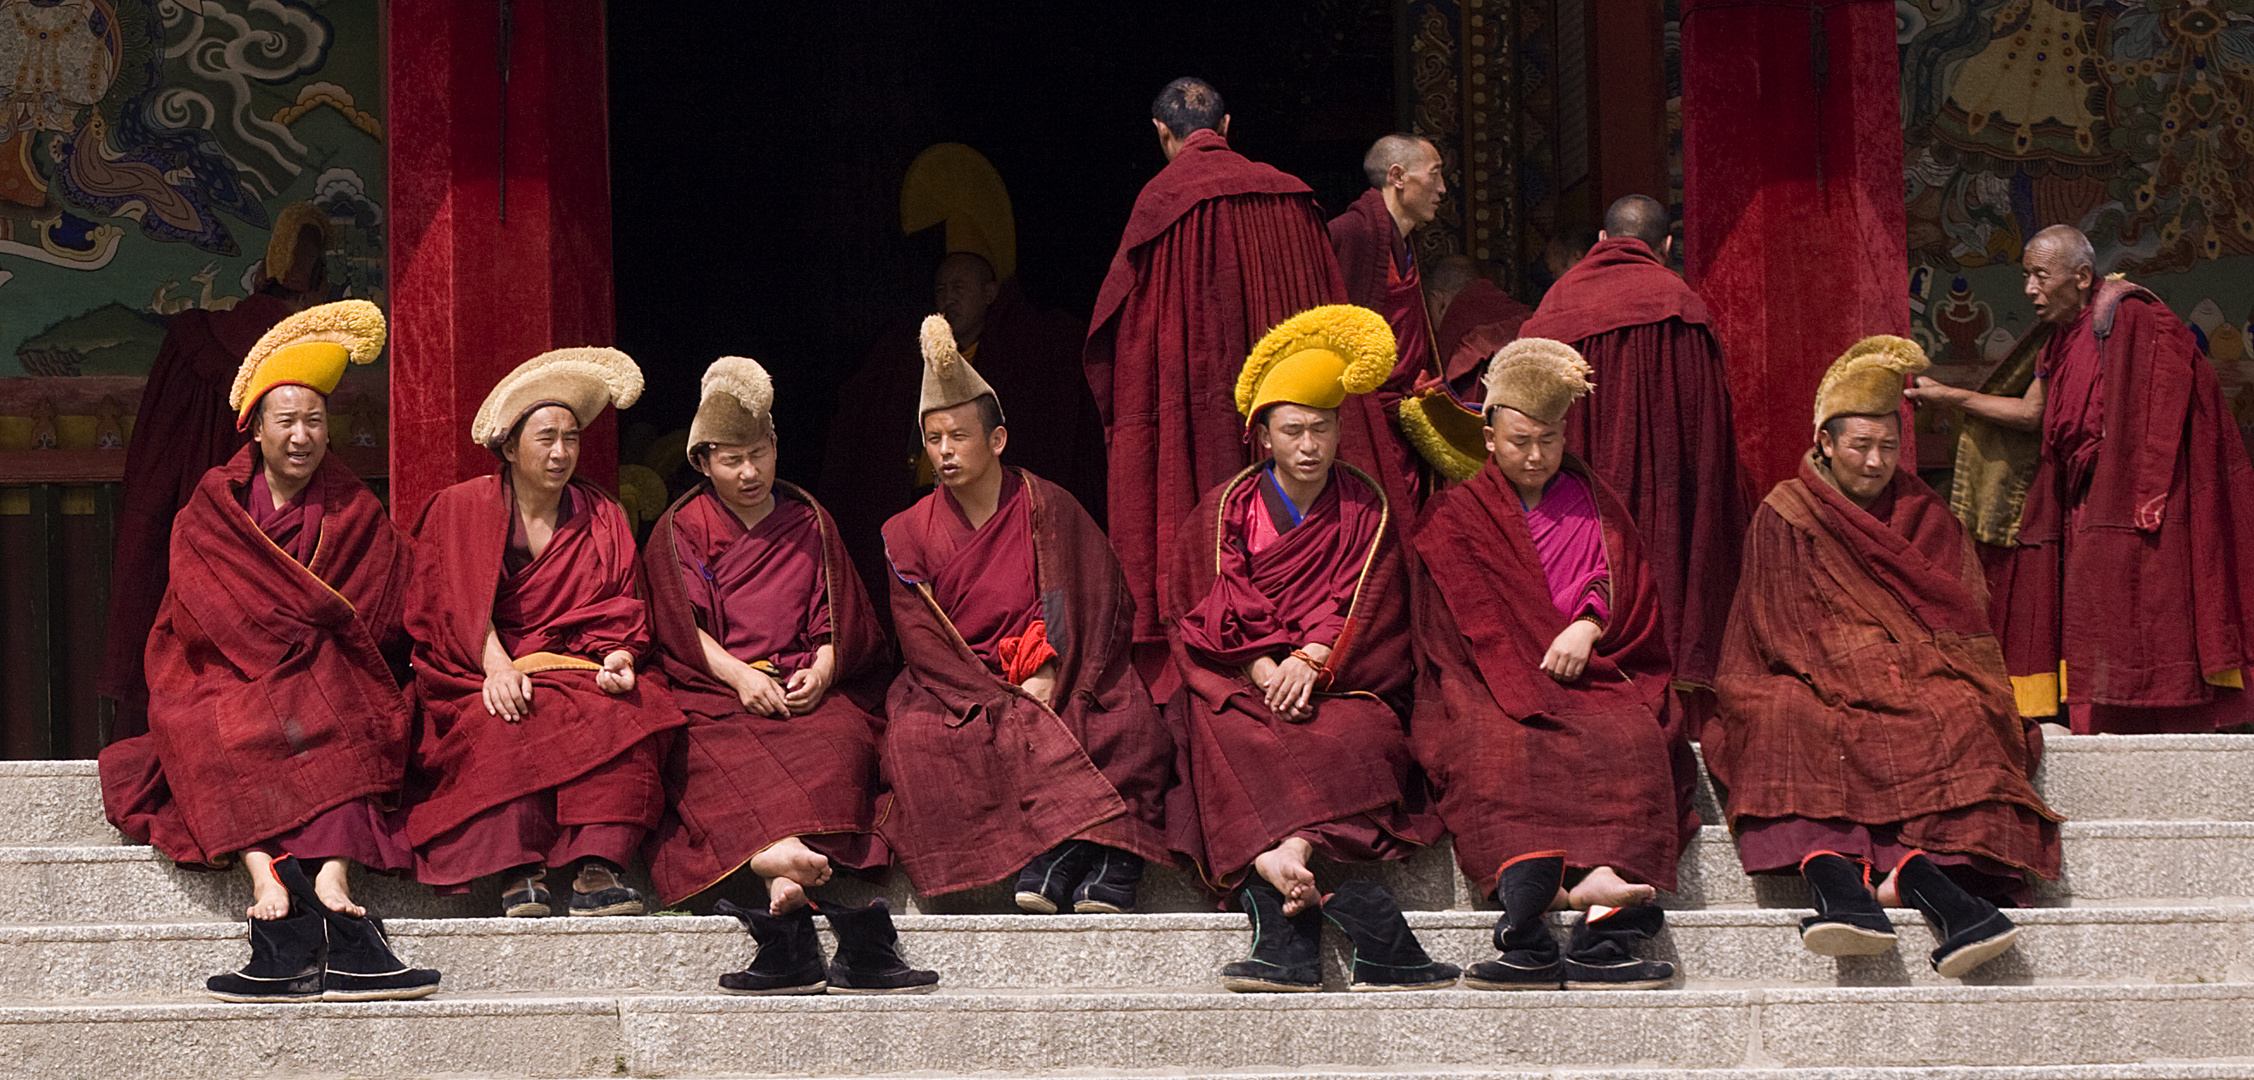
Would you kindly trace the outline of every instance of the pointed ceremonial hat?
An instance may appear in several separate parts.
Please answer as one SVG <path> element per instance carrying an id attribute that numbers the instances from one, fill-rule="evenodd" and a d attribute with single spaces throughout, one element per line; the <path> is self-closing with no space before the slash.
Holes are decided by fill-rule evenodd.
<path id="1" fill-rule="evenodd" d="M 354 299 L 319 305 L 289 316 L 263 334 L 242 362 L 229 395 L 229 406 L 238 412 L 238 430 L 247 430 L 252 410 L 266 393 L 281 385 L 303 385 L 326 397 L 333 392 L 349 363 L 367 364 L 382 352 L 387 336 L 386 320 L 380 309 L 368 301 Z"/>
<path id="2" fill-rule="evenodd" d="M 921 326 L 920 339 L 924 368 L 917 423 L 932 411 L 953 408 L 972 401 L 982 395 L 994 395 L 998 413 L 1001 406 L 998 395 L 959 351 L 952 328 L 944 316 L 936 314 L 926 317 Z"/>
<path id="3" fill-rule="evenodd" d="M 775 394 L 770 376 L 757 361 L 737 356 L 724 356 L 712 363 L 702 377 L 700 402 L 690 428 L 685 449 L 693 460 L 695 450 L 702 446 L 745 446 L 774 436 L 771 411 Z"/>
<path id="4" fill-rule="evenodd" d="M 1391 372 L 1396 359 L 1396 339 L 1382 314 L 1350 303 L 1316 307 L 1281 322 L 1257 343 L 1242 366 L 1234 399 L 1249 428 L 1265 407 L 1283 402 L 1326 410 L 1339 408 L 1347 396 L 1375 390 Z"/>
<path id="5" fill-rule="evenodd" d="M 629 356 L 616 349 L 599 347 L 553 349 L 519 365 L 493 388 L 473 420 L 472 440 L 491 449 L 498 449 L 515 425 L 537 406 L 555 403 L 567 407 L 582 425 L 589 423 L 607 406 L 628 407 L 638 400 L 644 385 L 642 373 Z"/>
<path id="6" fill-rule="evenodd" d="M 1484 407 L 1507 406 L 1545 425 L 1558 423 L 1572 404 L 1595 388 L 1589 378 L 1593 371 L 1578 351 L 1564 342 L 1543 338 L 1520 338 L 1503 346 L 1490 361 L 1484 380 Z"/>
<path id="7" fill-rule="evenodd" d="M 1819 385 L 1814 412 L 1814 427 L 1819 431 L 1830 418 L 1846 415 L 1884 416 L 1897 413 L 1902 400 L 1905 379 L 1931 367 L 1923 348 L 1910 339 L 1891 335 L 1868 336 L 1849 348 L 1828 370 Z"/>

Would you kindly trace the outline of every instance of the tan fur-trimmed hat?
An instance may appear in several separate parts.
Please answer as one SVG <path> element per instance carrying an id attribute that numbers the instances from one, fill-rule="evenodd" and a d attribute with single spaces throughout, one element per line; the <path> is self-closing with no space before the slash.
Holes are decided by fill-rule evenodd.
<path id="1" fill-rule="evenodd" d="M 920 341 L 924 370 L 918 413 L 918 422 L 932 411 L 953 408 L 972 401 L 982 395 L 994 395 L 998 412 L 1001 406 L 998 395 L 959 351 L 952 328 L 943 315 L 934 314 L 926 317 L 921 326 Z"/>
<path id="2" fill-rule="evenodd" d="M 1905 378 L 1930 368 L 1930 362 L 1923 349 L 1913 340 L 1893 335 L 1874 335 L 1857 342 L 1836 360 L 1819 383 L 1814 412 L 1814 428 L 1819 431 L 1830 418 L 1846 415 L 1884 416 L 1897 413 L 1902 400 Z"/>
<path id="3" fill-rule="evenodd" d="M 700 403 L 690 426 L 686 450 L 693 460 L 695 449 L 705 446 L 745 446 L 774 436 L 771 412 L 775 392 L 768 372 L 753 359 L 728 355 L 713 362 L 702 377 Z"/>
<path id="4" fill-rule="evenodd" d="M 489 393 L 473 421 L 471 436 L 476 443 L 497 450 L 517 422 L 539 405 L 551 403 L 568 407 L 582 425 L 589 423 L 608 405 L 624 409 L 637 401 L 644 387 L 643 375 L 630 357 L 617 349 L 598 347 L 556 349 L 535 357 L 518 366 Z"/>
<path id="5" fill-rule="evenodd" d="M 348 363 L 368 364 L 381 353 L 387 338 L 387 323 L 379 307 L 365 300 L 354 299 L 319 305 L 291 315 L 268 330 L 245 356 L 229 394 L 229 406 L 238 412 L 238 430 L 247 429 L 252 410 L 267 392 L 281 385 L 303 385 L 327 397 L 339 383 Z"/>
<path id="6" fill-rule="evenodd" d="M 1594 372 L 1578 351 L 1563 342 L 1542 338 L 1521 338 L 1504 345 L 1491 360 L 1484 378 L 1484 407 L 1508 406 L 1545 425 L 1561 421 L 1570 405 L 1594 389 L 1589 377 Z"/>

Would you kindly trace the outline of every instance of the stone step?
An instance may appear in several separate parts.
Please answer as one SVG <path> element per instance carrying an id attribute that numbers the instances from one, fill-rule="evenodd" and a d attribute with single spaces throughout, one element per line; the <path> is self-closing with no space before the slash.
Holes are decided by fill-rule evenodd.
<path id="1" fill-rule="evenodd" d="M 450 993 L 712 993 L 718 974 L 748 965 L 755 946 L 733 918 L 691 917 L 399 920 L 387 924 L 397 951 L 410 964 L 439 968 Z M 940 972 L 948 991 L 1212 990 L 1219 966 L 1242 957 L 1250 947 L 1249 924 L 1243 915 L 1157 914 L 1074 916 L 903 916 L 897 919 L 905 958 Z M 1974 973 L 1967 984 L 2165 984 L 2254 981 L 2254 907 L 2129 909 L 2030 909 L 2011 913 L 2023 929 L 2013 950 Z M 243 922 L 1 927 L 0 1001 L 165 997 L 199 989 L 208 975 L 238 967 L 247 956 Z M 1679 911 L 1645 954 L 1678 963 L 1686 988 L 1958 985 L 1935 974 L 1926 958 L 1936 942 L 1916 911 L 1892 911 L 1900 938 L 1896 951 L 1872 957 L 1824 958 L 1802 949 L 1795 932 L 1804 910 Z M 1407 918 L 1433 957 L 1462 966 L 1493 957 L 1492 915 L 1480 912 L 1413 912 Z M 1345 989 L 1349 958 L 1343 936 L 1326 932 L 1326 980 L 1332 989 Z M 1567 915 L 1553 915 L 1554 933 L 1567 933 Z"/>
<path id="2" fill-rule="evenodd" d="M 2066 1066 L 2152 1061 L 2225 1064 L 2254 1057 L 2254 985 L 1832 988 L 1705 991 L 1251 995 L 1216 993 L 1082 994 L 944 993 L 918 997 L 514 996 L 445 995 L 420 1002 L 286 1005 L 167 1004 L 0 1007 L 0 1052 L 20 1075 L 179 1078 L 326 1075 L 389 1077 L 444 1073 L 498 1077 L 711 1076 L 990 1072 L 1048 1076 L 1065 1071 L 1475 1067 L 1484 1070 L 1584 1067 L 1656 1069 L 1810 1068 L 1852 1061 L 1867 1067 Z"/>
<path id="3" fill-rule="evenodd" d="M 2254 1063 L 2127 1064 L 2023 1066 L 1879 1067 L 1704 1069 L 1485 1069 L 1454 1067 L 1385 1067 L 1369 1069 L 1295 1069 L 1285 1073 L 1257 1069 L 1219 1073 L 1168 1071 L 1166 1080 L 1246 1080 L 1287 1075 L 1296 1080 L 2254 1080 Z M 909 1080 L 995 1080 L 997 1073 L 945 1076 L 922 1072 L 890 1075 Z M 1072 1080 L 1151 1080 L 1150 1074 L 1074 1074 Z M 811 1076 L 773 1080 L 816 1080 Z"/>

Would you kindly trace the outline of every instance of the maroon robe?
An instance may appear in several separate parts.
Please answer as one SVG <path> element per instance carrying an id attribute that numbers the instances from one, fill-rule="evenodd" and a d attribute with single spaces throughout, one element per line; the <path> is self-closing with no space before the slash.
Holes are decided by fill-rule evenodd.
<path id="1" fill-rule="evenodd" d="M 1330 242 L 1337 258 L 1350 302 L 1384 314 L 1396 337 L 1397 361 L 1384 390 L 1397 396 L 1414 387 L 1419 377 L 1432 371 L 1435 353 L 1433 332 L 1414 250 L 1398 230 L 1379 189 L 1371 188 L 1328 224 Z"/>
<path id="2" fill-rule="evenodd" d="M 2039 682 L 2065 668 L 2064 696 L 2078 732 L 2200 731 L 2254 720 L 2254 707 L 2243 690 L 2217 688 L 2207 678 L 2239 676 L 2250 660 L 2249 618 L 2254 615 L 2254 573 L 2247 546 L 2254 535 L 2254 474 L 2213 370 L 2187 327 L 2143 287 L 2109 280 L 2075 322 L 2053 336 L 2037 369 L 2046 382 L 2042 454 L 2028 494 L 2017 546 L 1998 580 L 1994 607 L 2012 677 Z M 2056 715 L 2047 701 L 2037 714 Z"/>
<path id="3" fill-rule="evenodd" d="M 143 672 L 144 648 L 167 586 L 168 550 L 176 515 L 193 497 L 207 471 L 227 463 L 245 441 L 226 402 L 242 361 L 264 333 L 293 312 L 288 302 L 261 291 L 225 311 L 191 309 L 172 316 L 136 411 L 119 497 L 102 672 L 97 692 L 118 702 L 112 742 L 146 732 L 148 689 Z"/>
<path id="4" fill-rule="evenodd" d="M 530 715 L 514 723 L 488 713 L 482 698 L 484 641 L 489 625 L 512 658 L 548 651 L 598 663 L 612 650 L 625 649 L 642 658 L 651 647 L 633 535 L 621 507 L 590 483 L 574 478 L 565 499 L 574 509 L 539 555 L 517 573 L 504 572 L 504 557 L 519 515 L 505 474 L 497 473 L 454 484 L 432 499 L 417 529 L 417 568 L 405 624 L 414 641 L 415 690 L 422 717 L 414 753 L 408 826 L 425 884 L 450 887 L 516 866 L 542 862 L 557 866 L 585 854 L 624 864 L 665 807 L 660 770 L 671 730 L 686 723 L 659 671 L 641 671 L 633 689 L 617 696 L 600 691 L 590 669 L 535 671 Z"/>
<path id="5" fill-rule="evenodd" d="M 1966 862 L 1997 877 L 2059 874 L 2058 819 L 2030 786 L 2042 743 L 2034 721 L 2020 718 L 1987 613 L 1986 586 L 1978 555 L 1949 507 L 1909 470 L 1901 470 L 1867 510 L 1856 506 L 1813 461 L 1804 458 L 1798 478 L 1778 484 L 1754 516 L 1716 685 L 1721 712 L 1704 727 L 1701 744 L 1749 872 L 1792 870 L 1815 849 L 1874 856 L 1868 836 Z"/>
<path id="6" fill-rule="evenodd" d="M 1268 330 L 1311 307 L 1345 302 L 1346 290 L 1310 188 L 1294 177 L 1236 154 L 1219 134 L 1205 129 L 1191 134 L 1178 154 L 1142 189 L 1099 293 L 1085 350 L 1086 373 L 1105 425 L 1109 444 L 1109 537 L 1132 592 L 1134 641 L 1164 643 L 1158 612 L 1164 561 L 1199 495 L 1228 480 L 1251 461 L 1253 451 L 1233 397 L 1244 360 Z M 1389 499 L 1402 506 L 1413 496 L 1414 457 L 1393 433 L 1373 395 L 1355 395 L 1340 409 L 1341 457 L 1380 477 Z"/>
<path id="7" fill-rule="evenodd" d="M 1626 499 L 1626 508 L 1641 537 L 1660 597 L 1665 639 L 1678 681 L 1710 687 L 1735 585 L 1748 516 L 1740 488 L 1734 431 L 1722 357 L 1701 299 L 1638 239 L 1603 240 L 1552 286 L 1518 335 L 1562 340 L 1577 347 L 1593 369 L 1594 394 L 1567 419 L 1566 446 Z"/>
<path id="8" fill-rule="evenodd" d="M 1005 879 L 1060 842 L 1076 837 L 1167 862 L 1164 803 L 1173 778 L 1174 743 L 1128 655 L 1132 600 L 1101 531 L 1069 494 L 1034 475 L 1014 469 L 993 519 L 974 530 L 946 487 L 939 488 L 885 526 L 886 551 L 895 571 L 890 600 L 905 668 L 891 685 L 880 760 L 895 801 L 880 829 L 920 892 L 931 896 Z M 1054 710 L 1000 675 L 999 645 L 1038 622 L 1058 655 Z"/>
<path id="9" fill-rule="evenodd" d="M 1522 325 L 1535 313 L 1485 278 L 1474 278 L 1452 299 L 1443 314 L 1435 335 L 1436 356 L 1441 360 L 1440 376 L 1460 400 L 1477 406 L 1484 398 L 1483 377 L 1487 363 L 1500 348 L 1519 337 Z"/>
<path id="10" fill-rule="evenodd" d="M 1186 779 L 1169 802 L 1167 820 L 1172 845 L 1192 859 L 1213 888 L 1234 887 L 1256 856 L 1295 834 L 1331 860 L 1353 862 L 1403 858 L 1439 838 L 1440 820 L 1429 810 L 1397 707 L 1406 701 L 1410 672 L 1407 608 L 1397 530 L 1389 529 L 1386 502 L 1372 480 L 1349 466 L 1333 469 L 1331 481 L 1298 521 L 1256 552 L 1248 538 L 1271 512 L 1272 470 L 1254 465 L 1208 495 L 1178 538 L 1168 598 L 1174 662 L 1185 682 L 1166 708 L 1183 741 L 1176 772 Z M 1275 716 L 1242 667 L 1261 655 L 1278 658 L 1309 642 L 1333 647 L 1310 720 L 1292 723 Z"/>
<path id="11" fill-rule="evenodd" d="M 1550 644 L 1572 619 L 1559 610 L 1517 494 L 1491 460 L 1469 481 L 1435 495 L 1413 535 L 1413 633 L 1417 657 L 1416 700 L 1410 723 L 1412 749 L 1438 793 L 1439 814 L 1454 837 L 1459 866 L 1486 893 L 1492 891 L 1505 861 L 1537 851 L 1564 850 L 1569 867 L 1611 866 L 1625 879 L 1674 891 L 1679 858 L 1699 822 L 1690 802 L 1697 768 L 1669 689 L 1671 675 L 1652 575 L 1624 506 L 1611 489 L 1569 454 L 1563 467 L 1583 476 L 1595 493 L 1610 577 L 1610 616 L 1580 678 L 1561 684 L 1539 669 Z"/>
<path id="12" fill-rule="evenodd" d="M 412 552 L 378 500 L 335 455 L 326 456 L 308 486 L 305 503 L 323 507 L 317 525 L 304 532 L 305 561 L 275 543 L 242 501 L 260 462 L 258 447 L 246 444 L 229 463 L 209 470 L 175 521 L 170 583 L 145 652 L 152 690 L 149 732 L 112 743 L 99 757 L 106 813 L 120 831 L 184 864 L 218 865 L 235 852 L 273 842 L 306 858 L 351 857 L 377 869 L 405 869 L 410 861 L 379 812 L 397 803 L 406 765 L 412 711 L 384 653 L 404 654 L 402 611 L 412 567 Z"/>
<path id="13" fill-rule="evenodd" d="M 874 831 L 884 812 L 875 750 L 881 721 L 870 713 L 884 691 L 865 676 L 890 673 L 872 608 L 827 511 L 796 486 L 778 484 L 775 509 L 751 530 L 703 484 L 675 503 L 654 527 L 643 554 L 651 598 L 652 627 L 675 699 L 689 720 L 675 739 L 665 770 L 668 810 L 651 839 L 649 865 L 654 886 L 668 906 L 716 884 L 766 847 L 794 835 L 839 866 L 868 870 L 889 865 L 890 851 Z M 709 673 L 699 629 L 746 663 L 767 663 L 779 684 L 809 663 L 824 642 L 833 646 L 833 682 L 817 706 L 804 716 L 762 717 L 743 708 L 736 692 Z"/>

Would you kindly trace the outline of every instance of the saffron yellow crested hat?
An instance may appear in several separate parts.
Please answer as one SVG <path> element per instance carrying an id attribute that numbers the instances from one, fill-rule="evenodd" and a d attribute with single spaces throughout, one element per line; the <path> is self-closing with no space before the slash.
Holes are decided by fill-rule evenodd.
<path id="1" fill-rule="evenodd" d="M 640 397 L 644 384 L 642 372 L 628 355 L 614 348 L 582 347 L 553 350 L 535 357 L 518 366 L 490 392 L 473 421 L 472 439 L 490 449 L 497 449 L 520 420 L 540 405 L 559 404 L 569 409 L 581 424 L 591 423 L 605 407 L 629 408 Z"/>
<path id="2" fill-rule="evenodd" d="M 1398 422 L 1405 436 L 1425 460 L 1450 481 L 1461 482 L 1477 474 L 1487 459 L 1484 434 L 1485 418 L 1478 409 L 1461 401 L 1446 386 L 1421 391 L 1401 402 L 1398 411 Z"/>
<path id="3" fill-rule="evenodd" d="M 309 202 L 297 202 L 286 207 L 278 214 L 266 249 L 264 273 L 268 279 L 279 281 L 289 272 L 296 261 L 305 228 L 317 228 L 320 233 L 319 243 L 324 251 L 335 244 L 337 240 L 335 224 L 325 211 Z"/>
<path id="4" fill-rule="evenodd" d="M 1485 377 L 1484 406 L 1508 406 L 1543 424 L 1558 424 L 1572 404 L 1594 389 L 1589 377 L 1594 372 L 1579 352 L 1566 343 L 1544 338 L 1520 338 L 1505 345 L 1491 359 Z"/>
<path id="5" fill-rule="evenodd" d="M 368 301 L 354 299 L 319 305 L 290 316 L 267 331 L 245 357 L 229 394 L 229 406 L 238 412 L 238 429 L 247 429 L 252 410 L 266 393 L 281 385 L 301 385 L 327 396 L 334 391 L 349 363 L 367 364 L 382 352 L 387 336 L 386 320 L 380 309 Z"/>
<path id="6" fill-rule="evenodd" d="M 1882 416 L 1895 413 L 1900 407 L 1906 378 L 1930 368 L 1930 362 L 1923 349 L 1911 339 L 1890 335 L 1874 335 L 1857 342 L 1835 361 L 1818 386 L 1813 425 L 1819 430 L 1831 418 L 1846 415 Z"/>
<path id="7" fill-rule="evenodd" d="M 1236 389 L 1235 401 L 1249 428 L 1266 407 L 1283 402 L 1325 410 L 1338 408 L 1348 395 L 1375 391 L 1395 367 L 1397 342 L 1385 318 L 1369 308 L 1342 304 L 1317 307 L 1294 316 L 1273 328 L 1254 348 L 1244 363 Z"/>

